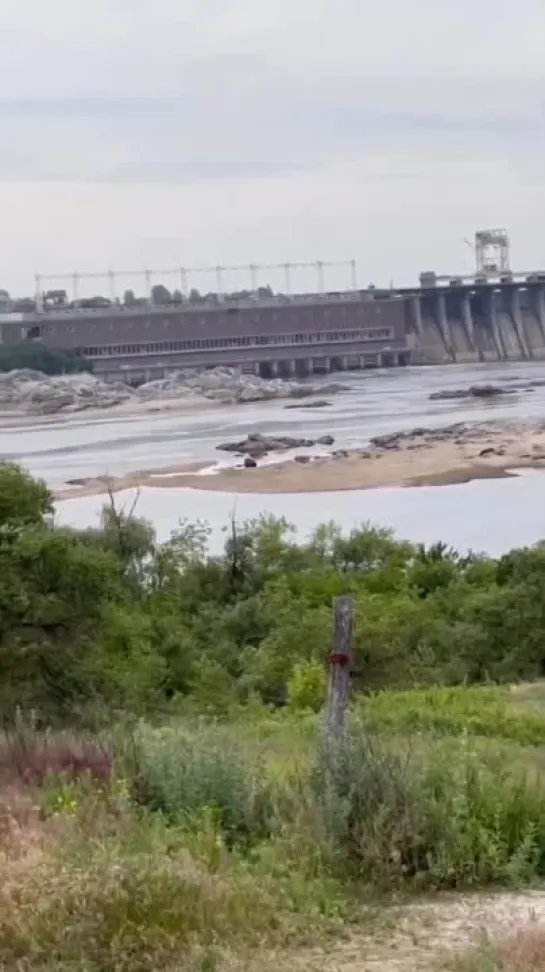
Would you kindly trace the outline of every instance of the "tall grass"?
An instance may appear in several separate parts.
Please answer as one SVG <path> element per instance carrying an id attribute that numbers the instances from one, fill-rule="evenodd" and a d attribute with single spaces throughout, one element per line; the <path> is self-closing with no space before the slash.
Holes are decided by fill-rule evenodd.
<path id="1" fill-rule="evenodd" d="M 453 736 L 464 734 L 481 735 L 489 738 L 509 740 L 525 746 L 537 746 L 545 744 L 545 715 L 537 710 L 526 710 L 514 704 L 513 697 L 509 690 L 495 687 L 457 687 L 397 692 L 385 692 L 365 698 L 358 706 L 358 711 L 369 727 L 376 731 L 387 731 L 395 733 L 424 732 Z"/>
<path id="2" fill-rule="evenodd" d="M 194 954 L 221 944 L 225 948 L 236 943 L 241 948 L 256 947 L 262 940 L 274 936 L 281 923 L 279 902 L 270 895 L 266 886 L 258 885 L 249 875 L 211 874 L 200 868 L 186 851 L 156 846 L 153 853 L 121 846 L 111 837 L 96 851 L 64 854 L 61 860 L 44 859 L 21 876 L 17 873 L 0 888 L 0 968 L 33 970 L 44 969 L 82 969 L 104 972 L 154 972 L 162 968 L 194 969 Z"/>
<path id="3" fill-rule="evenodd" d="M 202 727 L 197 734 L 178 728 L 152 732 L 143 730 L 136 739 L 136 777 L 134 783 L 134 792 L 137 800 L 153 811 L 160 811 L 176 822 L 189 824 L 202 816 L 203 811 L 212 811 L 229 842 L 234 843 L 266 836 L 269 828 L 268 817 L 271 809 L 266 781 L 258 766 L 249 767 L 242 748 L 229 738 L 229 734 L 218 728 Z"/>
<path id="4" fill-rule="evenodd" d="M 115 760 L 112 746 L 106 741 L 94 736 L 66 732 L 35 731 L 31 725 L 21 721 L 15 728 L 0 734 L 0 785 L 17 782 L 36 785 L 42 785 L 48 777 L 63 776 L 74 780 L 85 776 L 105 784 L 113 777 Z"/>

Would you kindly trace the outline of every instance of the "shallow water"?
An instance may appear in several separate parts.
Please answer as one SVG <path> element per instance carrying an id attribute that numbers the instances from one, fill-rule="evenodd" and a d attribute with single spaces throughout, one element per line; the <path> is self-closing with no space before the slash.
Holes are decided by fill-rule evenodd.
<path id="1" fill-rule="evenodd" d="M 375 525 L 391 527 L 400 538 L 430 544 L 441 540 L 463 552 L 471 550 L 497 556 L 516 546 L 530 545 L 545 537 L 545 473 L 524 474 L 519 477 L 492 481 L 475 481 L 468 484 L 442 487 L 396 488 L 328 493 L 266 495 L 248 494 L 236 496 L 219 492 L 146 488 L 142 490 L 136 508 L 137 514 L 153 521 L 160 541 L 168 538 L 180 520 L 206 520 L 211 527 L 210 549 L 216 553 L 222 548 L 230 516 L 234 511 L 239 522 L 267 512 L 284 517 L 295 526 L 299 537 L 304 538 L 321 522 L 333 520 L 346 531 L 369 520 Z M 76 526 L 96 525 L 105 499 L 99 497 L 81 497 L 58 503 L 58 518 L 60 523 Z M 135 490 L 118 494 L 117 502 L 130 507 L 135 497 Z"/>

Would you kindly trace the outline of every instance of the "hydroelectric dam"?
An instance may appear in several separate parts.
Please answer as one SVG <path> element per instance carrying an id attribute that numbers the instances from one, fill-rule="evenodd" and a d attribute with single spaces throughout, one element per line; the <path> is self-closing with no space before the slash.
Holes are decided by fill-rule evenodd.
<path id="1" fill-rule="evenodd" d="M 121 273 L 61 275 L 73 285 L 71 299 L 65 289 L 44 289 L 45 277 L 36 276 L 36 299 L 17 303 L 0 314 L 0 343 L 39 342 L 52 349 L 80 353 L 92 362 L 95 373 L 107 380 L 120 380 L 133 384 L 160 378 L 179 368 L 232 366 L 267 377 L 287 377 L 366 368 L 449 363 L 470 363 L 545 359 L 545 271 L 511 271 L 509 239 L 505 230 L 480 230 L 474 235 L 475 271 L 464 276 L 423 272 L 416 287 L 380 289 L 371 285 L 361 290 L 357 285 L 355 260 L 333 265 L 348 267 L 350 280 L 345 290 L 327 290 L 323 272 L 333 263 L 297 264 L 316 271 L 316 290 L 293 294 L 291 284 L 292 263 L 278 265 L 286 274 L 283 294 L 257 285 L 257 268 L 214 268 L 216 288 L 207 294 L 188 287 L 188 276 L 206 271 L 175 269 L 177 288 L 171 292 L 163 284 L 152 286 L 153 274 L 143 272 L 145 296 L 138 297 L 130 290 L 120 299 L 115 292 Z M 222 289 L 223 270 L 248 269 L 252 286 L 247 290 L 227 293 Z M 107 277 L 109 296 L 79 297 L 82 284 L 99 277 Z"/>

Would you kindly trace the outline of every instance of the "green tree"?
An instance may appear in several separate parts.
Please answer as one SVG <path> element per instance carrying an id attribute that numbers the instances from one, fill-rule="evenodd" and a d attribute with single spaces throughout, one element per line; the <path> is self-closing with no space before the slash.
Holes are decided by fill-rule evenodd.
<path id="1" fill-rule="evenodd" d="M 66 531 L 49 530 L 40 525 L 28 526 L 8 540 L 0 540 L 0 712 L 4 718 L 12 716 L 19 705 L 53 718 L 68 715 L 93 697 L 94 689 L 87 677 L 90 656 L 102 626 L 104 608 L 118 599 L 121 591 L 118 566 L 113 555 L 84 545 Z"/>
<path id="2" fill-rule="evenodd" d="M 127 289 L 124 293 L 123 300 L 123 304 L 128 307 L 133 306 L 137 303 L 136 297 L 134 291 L 131 289 Z"/>
<path id="3" fill-rule="evenodd" d="M 79 352 L 64 352 L 47 348 L 37 341 L 0 345 L 0 372 L 7 372 L 20 369 L 27 369 L 36 370 L 50 375 L 66 374 L 92 370 L 92 364 Z"/>
<path id="4" fill-rule="evenodd" d="M 25 471 L 17 465 L 10 463 L 5 463 L 0 466 L 0 531 L 4 534 L 14 529 L 33 524 L 43 524 L 45 516 L 53 514 L 53 498 L 45 483 L 41 480 L 34 479 Z"/>

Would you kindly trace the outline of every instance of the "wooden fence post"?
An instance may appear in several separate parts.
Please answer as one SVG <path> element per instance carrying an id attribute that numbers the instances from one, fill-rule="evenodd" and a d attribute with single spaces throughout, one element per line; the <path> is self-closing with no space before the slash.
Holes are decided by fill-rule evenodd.
<path id="1" fill-rule="evenodd" d="M 329 656 L 329 674 L 326 699 L 325 726 L 326 743 L 328 747 L 335 747 L 342 741 L 346 730 L 346 719 L 350 693 L 351 675 L 353 664 L 353 638 L 354 604 L 351 596 L 344 596 L 335 599 L 333 603 L 333 630 L 332 649 Z"/>

